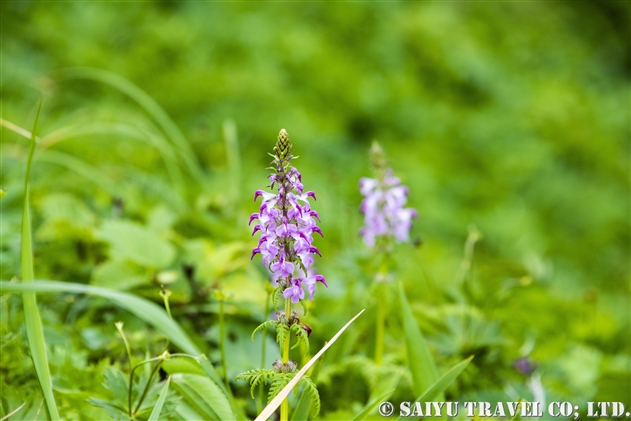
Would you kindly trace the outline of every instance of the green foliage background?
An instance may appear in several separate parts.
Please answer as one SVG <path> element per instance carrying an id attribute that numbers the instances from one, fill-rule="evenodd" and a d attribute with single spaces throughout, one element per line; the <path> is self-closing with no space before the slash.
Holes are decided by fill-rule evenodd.
<path id="1" fill-rule="evenodd" d="M 505 401 L 528 396 L 527 379 L 512 366 L 515 359 L 526 356 L 536 363 L 549 401 L 566 399 L 583 406 L 587 400 L 631 402 L 629 266 L 629 70 L 629 4 L 621 2 L 224 2 L 43 2 L 7 1 L 1 4 L 2 43 L 1 118 L 30 129 L 40 91 L 44 96 L 39 145 L 31 178 L 36 279 L 63 280 L 131 291 L 160 303 L 158 282 L 172 281 L 174 316 L 215 363 L 219 361 L 216 288 L 231 294 L 227 308 L 229 378 L 260 364 L 260 340 L 250 344 L 250 331 L 263 319 L 266 275 L 258 259 L 248 260 L 255 243 L 245 222 L 258 206 L 252 202 L 253 191 L 266 186 L 268 155 L 280 127 L 289 132 L 306 189 L 315 191 L 325 239 L 316 242 L 324 257 L 316 262 L 330 285 L 318 290 L 305 321 L 313 327 L 312 354 L 361 308 L 369 309 L 346 339 L 324 359 L 319 386 L 323 419 L 349 419 L 363 407 L 374 388 L 352 364 L 356 356 L 372 357 L 374 306 L 372 257 L 357 235 L 360 226 L 358 178 L 371 175 L 367 148 L 377 138 L 388 154 L 390 165 L 410 189 L 409 204 L 419 212 L 412 233 L 414 243 L 397 246 L 395 279 L 401 280 L 441 372 L 473 353 L 477 357 L 447 392 L 447 399 Z M 60 411 L 75 419 L 100 419 L 105 413 L 85 402 L 88 397 L 107 397 L 101 378 L 109 365 L 125 368 L 125 350 L 113 324 L 122 319 L 138 357 L 157 351 L 164 339 L 140 321 L 104 300 L 57 294 L 39 299 Z M 19 295 L 2 297 L 2 413 L 26 401 L 33 416 L 41 399 L 24 337 Z M 19 275 L 21 197 L 27 141 L 3 127 L 1 185 L 8 193 L 1 201 L 1 280 Z M 181 147 L 166 147 L 163 157 L 150 139 L 174 139 L 147 110 L 114 87 L 89 78 L 70 77 L 69 66 L 103 69 L 130 80 L 158 103 L 182 132 L 194 155 L 194 166 L 184 160 Z M 391 290 L 386 351 L 395 365 L 406 367 L 400 312 Z M 463 245 L 473 225 L 482 233 L 470 271 L 463 271 Z M 253 415 L 256 411 L 247 386 L 233 383 L 240 403 Z M 409 380 L 404 374 L 392 401 L 413 399 Z M 268 362 L 277 348 L 268 335 Z M 169 173 L 169 156 L 180 170 Z M 194 268 L 194 276 L 187 281 L 186 268 Z"/>

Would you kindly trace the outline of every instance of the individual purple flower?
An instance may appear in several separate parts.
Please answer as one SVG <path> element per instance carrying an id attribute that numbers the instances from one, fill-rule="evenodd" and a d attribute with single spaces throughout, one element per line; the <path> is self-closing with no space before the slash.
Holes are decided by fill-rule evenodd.
<path id="1" fill-rule="evenodd" d="M 409 230 L 411 229 L 412 221 L 417 215 L 416 211 L 411 208 L 404 208 L 407 201 L 408 189 L 400 183 L 400 179 L 394 176 L 391 169 L 385 167 L 385 162 L 381 148 L 375 143 L 370 150 L 377 175 L 376 178 L 361 178 L 359 184 L 360 192 L 364 197 L 360 208 L 365 217 L 363 226 L 360 230 L 364 243 L 369 247 L 375 246 L 378 238 L 392 237 L 399 242 L 409 242 Z"/>
<path id="2" fill-rule="evenodd" d="M 313 244 L 313 232 L 323 237 L 322 232 L 315 221 L 319 221 L 319 214 L 311 208 L 310 199 L 316 200 L 315 192 L 309 191 L 305 192 L 301 175 L 298 170 L 290 165 L 292 145 L 286 131 L 281 129 L 274 151 L 274 159 L 271 164 L 275 172 L 269 176 L 270 188 L 277 188 L 279 193 L 271 193 L 260 190 L 255 191 L 254 200 L 263 197 L 259 212 L 251 214 L 249 223 L 259 220 L 253 229 L 253 235 L 257 232 L 261 233 L 258 244 L 252 251 L 252 258 L 257 254 L 261 254 L 263 262 L 271 273 L 273 283 L 280 286 L 284 297 L 295 303 L 303 299 L 305 295 L 302 284 L 306 285 L 312 301 L 316 282 L 321 282 L 327 287 L 325 279 L 320 275 L 311 274 L 309 270 L 314 262 L 314 254 L 321 255 L 319 251 Z"/>

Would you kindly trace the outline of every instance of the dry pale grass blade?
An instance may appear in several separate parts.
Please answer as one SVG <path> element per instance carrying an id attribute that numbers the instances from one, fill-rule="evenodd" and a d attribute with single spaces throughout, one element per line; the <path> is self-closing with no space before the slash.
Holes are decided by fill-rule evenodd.
<path id="1" fill-rule="evenodd" d="M 27 130 L 20 127 L 15 124 L 1 118 L 0 119 L 0 126 L 6 127 L 8 129 L 28 139 L 31 139 L 32 135 L 32 133 Z M 39 137 L 35 137 L 35 142 L 39 141 Z"/>
<path id="2" fill-rule="evenodd" d="M 10 418 L 10 417 L 18 412 L 25 406 L 26 402 L 24 402 L 24 403 L 10 413 L 1 418 L 0 417 L 0 421 L 4 421 Z"/>
<path id="3" fill-rule="evenodd" d="M 266 421 L 276 410 L 310 368 L 341 335 L 365 310 L 362 310 L 337 332 L 337 334 L 328 342 L 325 345 L 296 375 L 266 407 L 263 410 L 255 420 L 256 421 Z"/>

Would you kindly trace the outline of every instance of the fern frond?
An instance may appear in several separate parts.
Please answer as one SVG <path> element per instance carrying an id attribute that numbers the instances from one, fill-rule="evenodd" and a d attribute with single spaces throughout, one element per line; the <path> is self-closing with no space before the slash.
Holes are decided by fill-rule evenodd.
<path id="1" fill-rule="evenodd" d="M 259 325 L 253 332 L 251 336 L 252 343 L 253 341 L 254 343 L 254 338 L 256 333 L 260 331 L 263 331 L 266 327 L 270 327 L 275 325 L 276 323 L 276 321 L 272 320 L 268 320 Z"/>
<path id="2" fill-rule="evenodd" d="M 285 340 L 289 340 L 289 337 L 290 331 L 288 326 L 282 323 L 277 323 L 276 327 L 277 333 L 277 341 L 279 344 L 281 349 L 283 349 Z"/>
<path id="3" fill-rule="evenodd" d="M 276 373 L 271 379 L 271 385 L 270 390 L 268 396 L 268 405 L 291 380 L 297 373 Z"/>
<path id="4" fill-rule="evenodd" d="M 296 344 L 290 349 L 292 349 L 296 348 L 301 342 L 305 344 L 308 353 L 309 347 L 309 343 L 308 334 L 306 330 L 301 326 L 298 324 L 294 324 L 291 326 L 291 330 L 295 333 L 297 340 Z"/>
<path id="5" fill-rule="evenodd" d="M 280 288 L 275 288 L 272 293 L 272 302 L 274 307 L 277 312 L 279 311 L 277 303 L 277 299 L 280 292 Z"/>
<path id="6" fill-rule="evenodd" d="M 254 389 L 260 384 L 265 384 L 277 374 L 274 370 L 270 369 L 254 369 L 247 372 L 239 374 L 236 378 L 237 381 L 242 380 L 249 382 L 251 385 L 251 395 L 254 400 Z"/>
<path id="7" fill-rule="evenodd" d="M 313 416 L 314 418 L 319 414 L 321 407 L 321 403 L 318 390 L 315 384 L 309 377 L 305 375 L 300 379 L 299 384 L 304 384 L 304 389 L 303 393 L 307 393 L 311 398 L 312 403 L 314 407 L 315 412 Z"/>

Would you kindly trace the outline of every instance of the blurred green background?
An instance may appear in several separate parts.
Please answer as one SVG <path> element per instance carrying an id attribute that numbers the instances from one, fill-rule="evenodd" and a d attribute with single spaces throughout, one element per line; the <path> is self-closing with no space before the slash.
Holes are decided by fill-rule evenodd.
<path id="1" fill-rule="evenodd" d="M 374 139 L 381 143 L 395 172 L 410 189 L 409 205 L 418 210 L 411 243 L 397 246 L 395 278 L 402 281 L 440 368 L 475 353 L 475 360 L 446 396 L 455 399 L 506 399 L 501 395 L 528 382 L 512 365 L 523 356 L 536 363 L 549 399 L 631 401 L 630 315 L 629 73 L 631 69 L 628 3 L 620 2 L 98 2 L 5 1 L 1 3 L 1 118 L 30 131 L 41 91 L 44 100 L 38 149 L 31 180 L 37 278 L 89 283 L 133 291 L 159 302 L 157 282 L 171 280 L 177 318 L 216 358 L 216 306 L 210 293 L 217 287 L 233 293 L 228 319 L 231 338 L 228 362 L 230 376 L 259 365 L 259 342 L 250 345 L 249 333 L 263 315 L 266 276 L 258 258 L 248 261 L 255 243 L 246 224 L 249 214 L 258 210 L 252 199 L 254 190 L 267 186 L 269 153 L 281 127 L 289 132 L 306 189 L 315 191 L 325 239 L 315 241 L 324 256 L 316 261 L 330 288 L 319 288 L 307 319 L 314 328 L 312 352 L 362 308 L 369 308 L 352 339 L 335 351 L 340 359 L 360 354 L 371 356 L 374 348 L 371 255 L 357 234 L 362 222 L 358 179 L 371 174 L 367 148 Z M 112 324 L 127 316 L 140 354 L 159 339 L 115 307 L 81 298 L 41 297 L 47 341 L 89 365 L 124 360 L 124 350 Z M 19 273 L 19 223 L 27 140 L 3 127 L 1 185 L 8 193 L 2 200 L 1 280 L 9 280 Z M 320 384 L 324 417 L 344 419 L 365 402 L 371 388 L 359 379 L 339 390 L 333 368 Z M 23 337 L 2 349 L 2 381 L 16 390 L 34 380 Z M 386 350 L 405 366 L 398 306 L 391 301 Z M 14 296 L 3 310 L 3 334 L 20 329 L 20 300 Z M 470 230 L 481 232 L 470 271 L 463 272 L 464 244 Z M 85 367 L 85 391 L 103 388 Z M 403 379 L 394 399 L 413 398 Z M 96 410 L 86 404 L 77 410 L 79 420 Z M 61 368 L 53 380 L 60 389 L 65 377 Z"/>

